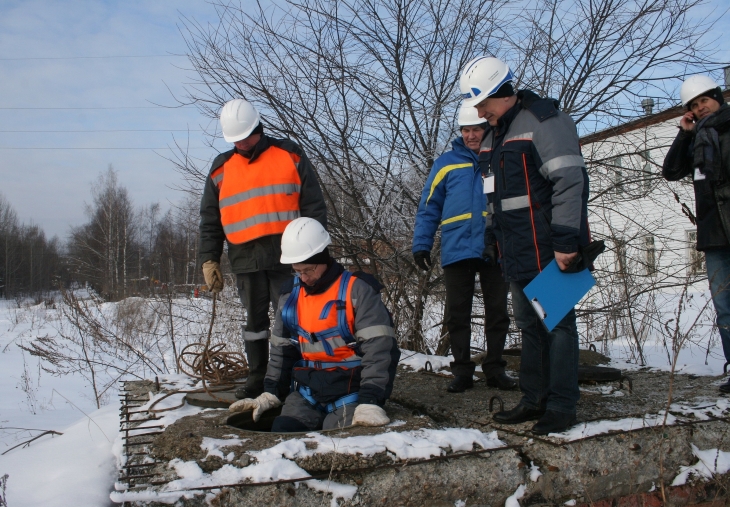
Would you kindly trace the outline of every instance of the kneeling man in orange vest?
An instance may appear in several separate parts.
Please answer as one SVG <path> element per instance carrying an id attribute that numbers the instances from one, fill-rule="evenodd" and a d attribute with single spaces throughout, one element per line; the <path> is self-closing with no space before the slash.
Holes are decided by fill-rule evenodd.
<path id="1" fill-rule="evenodd" d="M 284 403 L 280 416 L 275 418 L 271 432 L 292 432 L 339 428 L 351 425 L 381 426 L 390 421 L 382 407 L 390 396 L 400 355 L 391 318 L 379 295 L 380 286 L 373 276 L 362 272 L 350 273 L 331 258 L 327 247 L 331 241 L 329 234 L 319 222 L 311 218 L 297 218 L 287 226 L 282 237 L 282 264 L 292 264 L 296 276 L 292 282 L 283 285 L 271 339 L 271 355 L 264 383 L 264 393 L 256 398 L 243 399 L 229 406 L 232 413 L 253 409 L 253 419 L 258 420 L 261 414 Z"/>

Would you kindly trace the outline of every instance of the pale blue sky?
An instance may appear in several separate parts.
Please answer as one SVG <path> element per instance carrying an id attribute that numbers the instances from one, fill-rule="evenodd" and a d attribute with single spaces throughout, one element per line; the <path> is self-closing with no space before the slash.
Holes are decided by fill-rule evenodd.
<path id="1" fill-rule="evenodd" d="M 159 201 L 166 209 L 168 201 L 178 201 L 182 196 L 171 188 L 179 178 L 171 163 L 163 158 L 175 137 L 187 143 L 188 133 L 171 131 L 190 129 L 191 154 L 209 161 L 216 153 L 205 145 L 200 127 L 209 123 L 194 108 L 166 109 L 153 104 L 174 105 L 169 88 L 180 94 L 187 72 L 177 67 L 187 67 L 187 58 L 171 56 L 140 58 L 68 58 L 77 57 L 165 55 L 184 54 L 186 48 L 177 26 L 181 13 L 199 20 L 213 19 L 212 7 L 203 1 L 112 1 L 76 0 L 52 1 L 36 0 L 4 1 L 0 4 L 0 149 L 0 157 L 0 189 L 24 221 L 40 224 L 49 235 L 67 236 L 70 225 L 80 225 L 84 220 L 84 201 L 90 201 L 90 185 L 111 163 L 137 206 Z M 73 130 L 157 130 L 150 132 L 67 132 Z M 148 149 L 101 149 L 97 148 L 162 148 L 155 151 Z M 50 108 L 118 108 L 114 109 L 54 109 Z"/>
<path id="2" fill-rule="evenodd" d="M 200 165 L 207 166 L 217 152 L 205 145 L 201 127 L 215 127 L 194 108 L 172 109 L 157 107 L 153 104 L 175 105 L 170 90 L 179 95 L 190 74 L 185 56 L 186 47 L 178 28 L 181 14 L 202 22 L 217 20 L 213 7 L 203 0 L 126 1 L 70 0 L 3 0 L 0 4 L 0 191 L 17 211 L 22 221 L 38 223 L 50 235 L 67 236 L 70 226 L 84 223 L 84 202 L 90 201 L 91 183 L 112 163 L 136 206 L 160 202 L 164 208 L 182 198 L 180 192 L 172 189 L 180 180 L 171 163 L 163 158 L 171 153 L 166 147 L 173 144 L 173 135 L 181 141 L 188 142 L 188 133 L 173 131 L 191 129 L 189 140 L 190 154 L 203 160 Z M 712 0 L 701 10 L 714 16 L 727 11 L 730 0 Z M 730 60 L 728 37 L 721 37 L 719 44 L 726 60 Z M 214 145 L 221 151 L 229 146 L 219 139 Z M 140 58 L 114 58 L 150 55 L 169 55 Z"/>

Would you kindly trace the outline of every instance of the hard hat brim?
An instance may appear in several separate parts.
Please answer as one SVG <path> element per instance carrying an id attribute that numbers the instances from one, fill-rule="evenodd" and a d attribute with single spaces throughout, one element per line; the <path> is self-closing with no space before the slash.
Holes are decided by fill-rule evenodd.
<path id="1" fill-rule="evenodd" d="M 326 240 L 318 246 L 313 248 L 310 252 L 297 256 L 288 256 L 282 252 L 280 259 L 280 263 L 285 264 L 291 264 L 300 263 L 321 252 L 328 246 L 331 244 L 331 239 L 328 235 Z"/>
<path id="2" fill-rule="evenodd" d="M 249 129 L 238 135 L 232 136 L 227 136 L 224 132 L 223 137 L 226 142 L 232 143 L 243 140 L 250 136 L 252 132 L 256 129 L 260 123 L 260 119 L 259 118 L 255 125 L 254 125 Z"/>

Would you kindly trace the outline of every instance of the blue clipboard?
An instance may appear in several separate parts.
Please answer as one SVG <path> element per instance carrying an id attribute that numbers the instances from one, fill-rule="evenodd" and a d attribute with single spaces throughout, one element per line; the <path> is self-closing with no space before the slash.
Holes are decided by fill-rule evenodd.
<path id="1" fill-rule="evenodd" d="M 548 264 L 545 269 L 524 288 L 524 292 L 528 299 L 546 327 L 548 331 L 552 331 L 555 327 L 588 292 L 596 283 L 588 268 L 578 273 L 565 273 L 560 270 L 555 259 Z"/>

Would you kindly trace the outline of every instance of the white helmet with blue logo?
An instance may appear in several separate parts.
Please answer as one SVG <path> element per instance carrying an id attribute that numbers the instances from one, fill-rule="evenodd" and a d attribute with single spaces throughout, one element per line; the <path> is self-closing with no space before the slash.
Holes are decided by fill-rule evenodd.
<path id="1" fill-rule="evenodd" d="M 475 106 L 485 99 L 495 94 L 502 85 L 513 80 L 513 76 L 508 65 L 495 57 L 480 56 L 470 61 L 465 67 L 461 74 L 460 81 L 460 87 L 464 106 Z"/>

